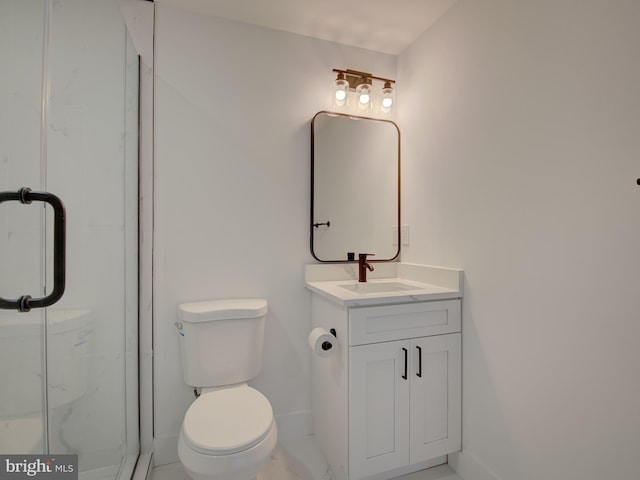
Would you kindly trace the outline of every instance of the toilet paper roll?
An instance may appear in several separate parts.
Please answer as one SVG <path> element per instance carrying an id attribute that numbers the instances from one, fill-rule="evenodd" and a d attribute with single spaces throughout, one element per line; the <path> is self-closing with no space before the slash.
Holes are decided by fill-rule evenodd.
<path id="1" fill-rule="evenodd" d="M 336 337 L 324 329 L 319 327 L 312 330 L 308 337 L 308 343 L 313 353 L 322 357 L 327 357 L 332 355 L 336 350 L 336 345 L 337 341 Z"/>

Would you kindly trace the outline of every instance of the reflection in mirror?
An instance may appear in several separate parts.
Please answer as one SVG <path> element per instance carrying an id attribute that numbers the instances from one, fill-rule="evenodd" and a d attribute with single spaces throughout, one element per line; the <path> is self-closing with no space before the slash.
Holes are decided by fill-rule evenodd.
<path id="1" fill-rule="evenodd" d="M 311 121 L 311 252 L 315 259 L 322 262 L 340 262 L 353 261 L 349 254 L 363 253 L 375 255 L 370 261 L 388 261 L 396 258 L 400 251 L 399 233 L 400 215 L 400 133 L 396 124 L 390 121 L 325 112 L 318 112 Z"/>

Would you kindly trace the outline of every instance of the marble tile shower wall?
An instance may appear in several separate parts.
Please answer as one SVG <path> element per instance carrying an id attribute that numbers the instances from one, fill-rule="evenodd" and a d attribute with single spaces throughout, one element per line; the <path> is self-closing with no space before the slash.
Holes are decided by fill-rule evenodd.
<path id="1" fill-rule="evenodd" d="M 40 180 L 39 168 L 40 162 L 40 130 L 42 59 L 42 52 L 44 12 L 42 1 L 24 2 L 15 0 L 0 2 L 0 190 L 15 189 L 17 184 L 21 186 L 32 185 L 39 186 Z M 40 238 L 32 234 L 33 228 L 38 226 L 38 215 L 33 211 L 27 213 L 17 205 L 4 204 L 0 211 L 0 252 L 5 252 L 0 259 L 4 268 L 0 269 L 0 290 L 6 296 L 17 296 L 22 289 L 32 287 L 39 276 L 40 269 L 36 258 L 19 259 L 5 254 L 16 245 L 23 245 L 27 248 L 39 248 Z M 20 278 L 15 278 L 15 272 L 22 272 Z"/>
<path id="2" fill-rule="evenodd" d="M 0 191 L 14 190 L 21 186 L 40 187 L 40 129 L 43 26 L 44 16 L 43 1 L 25 2 L 13 1 L 0 1 Z M 5 419 L 19 414 L 34 417 L 27 420 L 37 426 L 35 434 L 29 441 L 31 447 L 42 449 L 42 438 L 38 438 L 39 412 L 41 405 L 42 352 L 37 334 L 18 340 L 11 325 L 18 325 L 17 320 L 38 323 L 41 317 L 38 312 L 24 314 L 0 309 L 0 354 L 11 355 L 0 362 L 0 418 L 3 428 L 0 438 L 0 451 L 7 452 L 21 444 L 20 438 L 16 439 L 11 426 Z M 40 224 L 40 213 L 34 209 L 11 202 L 0 205 L 0 296 L 16 298 L 28 292 L 39 291 L 41 275 L 40 258 L 36 256 L 20 256 L 10 254 L 20 248 L 36 253 L 40 247 L 41 235 L 37 232 Z M 25 375 L 16 374 L 13 362 L 21 361 Z M 20 358 L 12 358 L 11 352 L 19 352 Z M 24 392 L 25 397 L 18 397 L 15 392 Z"/>

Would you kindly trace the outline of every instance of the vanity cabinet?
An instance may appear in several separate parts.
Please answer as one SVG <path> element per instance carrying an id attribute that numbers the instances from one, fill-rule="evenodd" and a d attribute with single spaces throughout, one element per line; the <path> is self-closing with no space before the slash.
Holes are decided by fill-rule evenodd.
<path id="1" fill-rule="evenodd" d="M 337 351 L 329 358 L 313 357 L 312 362 L 312 408 L 315 434 L 337 480 L 381 479 L 389 478 L 445 462 L 445 455 L 459 450 L 461 446 L 461 360 L 460 299 L 404 303 L 386 305 L 342 307 L 314 294 L 312 298 L 312 317 L 314 326 L 337 329 Z"/>
<path id="2" fill-rule="evenodd" d="M 350 349 L 349 462 L 350 478 L 364 478 L 374 474 L 424 462 L 458 450 L 460 445 L 460 333 L 357 346 Z"/>

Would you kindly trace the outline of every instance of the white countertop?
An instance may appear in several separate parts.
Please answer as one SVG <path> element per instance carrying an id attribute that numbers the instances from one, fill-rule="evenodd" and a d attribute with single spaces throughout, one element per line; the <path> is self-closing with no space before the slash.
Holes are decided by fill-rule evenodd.
<path id="1" fill-rule="evenodd" d="M 365 283 L 359 283 L 353 274 L 354 269 L 351 264 L 337 265 L 307 265 L 305 271 L 306 287 L 313 292 L 344 307 L 351 307 L 462 298 L 463 270 L 392 262 L 375 264 L 378 275 L 370 275 L 370 279 Z"/>

